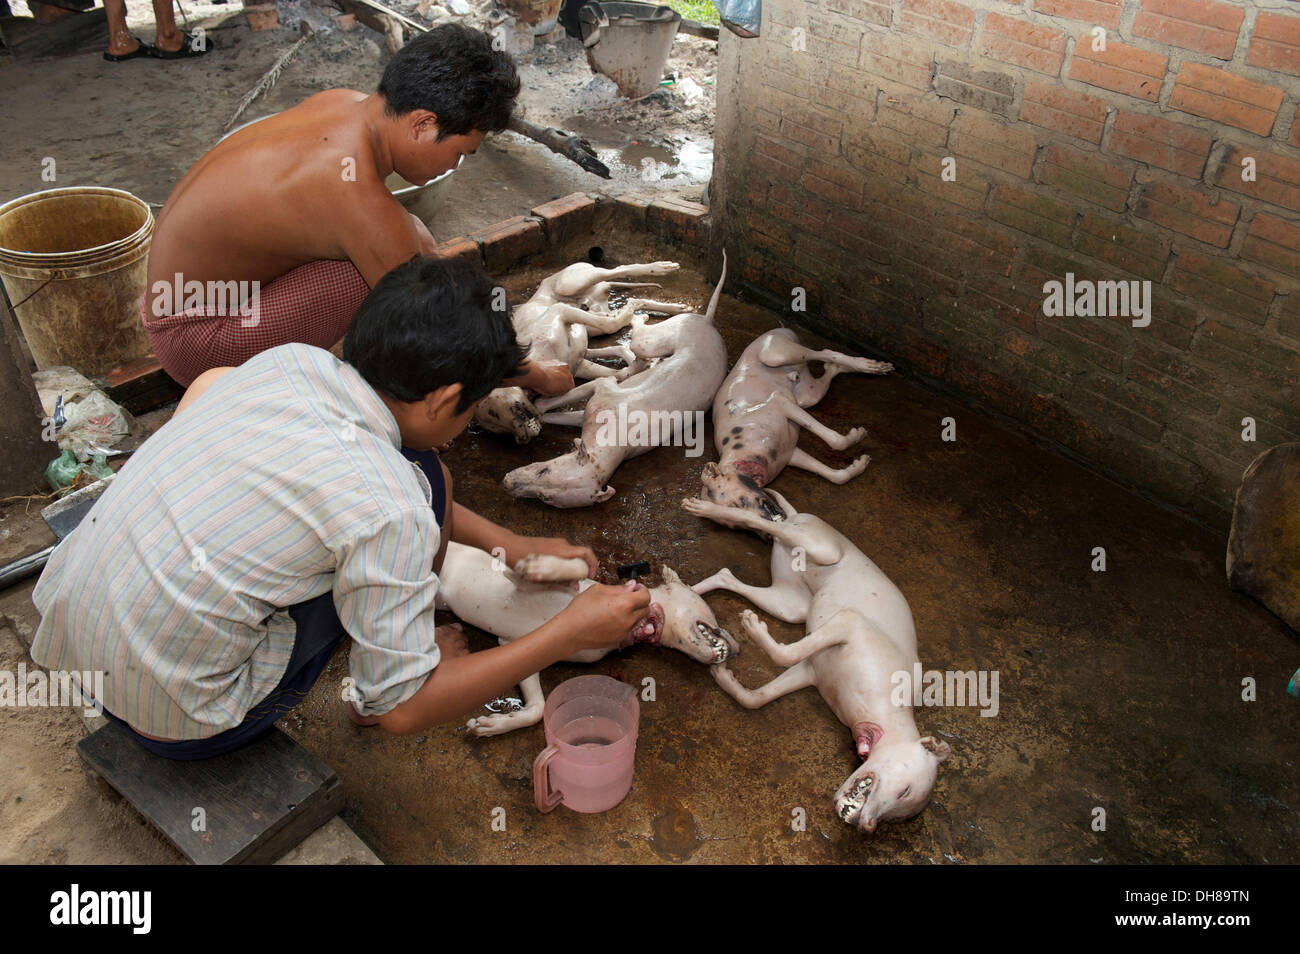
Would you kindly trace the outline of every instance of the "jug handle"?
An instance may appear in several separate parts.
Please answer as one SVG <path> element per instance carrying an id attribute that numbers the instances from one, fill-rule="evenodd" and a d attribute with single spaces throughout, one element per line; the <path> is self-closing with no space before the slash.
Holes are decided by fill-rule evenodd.
<path id="1" fill-rule="evenodd" d="M 549 782 L 549 763 L 559 754 L 559 750 L 554 746 L 549 746 L 535 758 L 533 769 L 536 806 L 540 812 L 547 813 L 554 809 L 563 800 L 563 792 L 552 791 Z"/>

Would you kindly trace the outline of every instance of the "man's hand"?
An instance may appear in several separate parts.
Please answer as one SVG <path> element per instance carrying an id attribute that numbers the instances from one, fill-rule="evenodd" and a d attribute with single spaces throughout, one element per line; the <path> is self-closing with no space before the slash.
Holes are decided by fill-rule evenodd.
<path id="1" fill-rule="evenodd" d="M 658 634 L 642 632 L 649 624 L 640 623 L 650 612 L 651 607 L 649 590 L 642 584 L 629 580 L 624 584 L 616 586 L 597 584 L 583 590 L 554 620 L 564 625 L 574 652 L 590 649 L 603 649 L 616 648 L 627 644 L 634 635 L 643 638 Z"/>
<path id="2" fill-rule="evenodd" d="M 544 396 L 553 396 L 566 393 L 575 387 L 575 381 L 567 365 L 563 363 L 542 363 L 527 361 L 524 374 L 502 381 L 501 387 L 517 386 L 533 390 Z"/>
<path id="3" fill-rule="evenodd" d="M 513 567 L 523 558 L 534 554 L 549 555 L 565 559 L 572 558 L 583 559 L 588 565 L 589 569 L 588 578 L 594 578 L 598 568 L 598 560 L 590 547 L 575 545 L 563 538 L 529 537 L 516 535 L 507 550 L 506 562 L 508 566 Z"/>
<path id="4" fill-rule="evenodd" d="M 564 394 L 571 390 L 575 387 L 575 380 L 567 365 L 561 364 L 550 364 L 546 365 L 537 365 L 537 372 L 533 386 L 542 396 L 554 396 Z"/>

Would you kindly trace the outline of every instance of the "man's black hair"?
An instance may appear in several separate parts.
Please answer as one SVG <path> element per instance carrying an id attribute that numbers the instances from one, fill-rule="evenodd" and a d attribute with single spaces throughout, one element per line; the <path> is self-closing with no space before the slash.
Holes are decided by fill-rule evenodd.
<path id="1" fill-rule="evenodd" d="M 385 69 L 377 91 L 384 95 L 388 115 L 400 116 L 417 109 L 429 110 L 437 115 L 438 141 L 449 135 L 465 135 L 477 130 L 496 133 L 507 127 L 521 84 L 515 65 L 509 54 L 494 48 L 488 34 L 449 22 L 414 38 L 395 53 Z"/>
<path id="2" fill-rule="evenodd" d="M 499 386 L 502 380 L 518 371 L 525 351 L 518 345 L 505 299 L 479 265 L 459 260 L 425 258 L 417 256 L 387 273 L 367 295 L 354 317 L 343 342 L 343 356 L 374 389 L 398 401 L 416 402 L 437 388 L 459 382 L 463 387 L 456 410 L 458 414 Z"/>

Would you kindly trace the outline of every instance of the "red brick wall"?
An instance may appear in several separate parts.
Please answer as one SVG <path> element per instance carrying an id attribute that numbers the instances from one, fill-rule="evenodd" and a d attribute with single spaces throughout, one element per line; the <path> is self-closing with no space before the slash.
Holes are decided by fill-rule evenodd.
<path id="1" fill-rule="evenodd" d="M 722 38 L 713 215 L 744 282 L 790 301 L 795 286 L 806 289 L 809 310 L 915 372 L 945 384 L 1059 442 L 1114 476 L 1226 529 L 1241 471 L 1263 448 L 1300 437 L 1300 2 L 1265 0 L 765 0 L 761 39 Z M 1128 317 L 1045 317 L 1043 285 L 1068 273 L 1088 281 L 1150 280 L 1154 300 L 1149 327 L 1134 327 Z M 1243 417 L 1255 419 L 1257 442 L 1242 441 Z M 1093 50 L 1093 28 L 1105 29 L 1105 51 Z M 1242 181 L 1244 159 L 1254 160 L 1255 181 Z"/>

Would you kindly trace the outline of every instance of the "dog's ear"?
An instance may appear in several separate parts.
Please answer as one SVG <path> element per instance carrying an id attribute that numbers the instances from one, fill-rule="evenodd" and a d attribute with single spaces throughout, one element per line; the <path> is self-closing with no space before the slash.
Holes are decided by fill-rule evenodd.
<path id="1" fill-rule="evenodd" d="M 665 565 L 661 567 L 660 575 L 666 584 L 679 584 L 682 582 L 678 574 L 670 567 Z"/>
<path id="2" fill-rule="evenodd" d="M 935 757 L 937 763 L 941 763 L 947 759 L 951 753 L 951 746 L 945 741 L 941 740 L 937 740 L 932 736 L 927 736 L 920 739 L 920 743 L 931 755 Z"/>
<path id="3" fill-rule="evenodd" d="M 607 485 L 605 488 L 593 497 L 593 503 L 602 503 L 614 496 L 615 490 L 611 485 Z"/>

